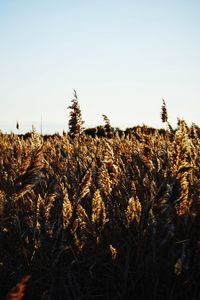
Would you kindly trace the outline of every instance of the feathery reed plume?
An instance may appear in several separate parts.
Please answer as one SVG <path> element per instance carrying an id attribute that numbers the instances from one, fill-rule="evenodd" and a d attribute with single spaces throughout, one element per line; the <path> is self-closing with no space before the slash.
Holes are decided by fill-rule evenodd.
<path id="1" fill-rule="evenodd" d="M 139 197 L 131 197 L 128 202 L 128 206 L 126 210 L 126 216 L 128 224 L 129 225 L 133 223 L 135 221 L 137 223 L 141 222 L 140 221 L 141 213 L 142 209 L 141 204 L 138 198 Z"/>
<path id="2" fill-rule="evenodd" d="M 189 183 L 187 178 L 188 176 L 188 170 L 187 167 L 185 172 L 179 172 L 177 176 L 178 181 L 179 179 L 180 187 L 180 195 L 178 199 L 177 198 L 176 209 L 177 213 L 179 216 L 183 216 L 187 214 L 189 212 L 190 204 L 192 203 L 190 203 L 188 195 L 189 195 Z"/>
<path id="3" fill-rule="evenodd" d="M 144 141 L 143 155 L 141 155 L 141 157 L 143 161 L 147 168 L 149 168 L 151 171 L 153 168 L 153 161 L 152 156 L 153 158 L 153 154 L 152 147 L 153 149 L 152 137 L 151 139 L 147 136 L 145 136 Z"/>
<path id="4" fill-rule="evenodd" d="M 179 216 L 183 216 L 187 214 L 189 212 L 190 204 L 191 204 L 189 200 L 189 186 L 188 177 L 192 170 L 192 165 L 191 144 L 188 134 L 188 129 L 186 124 L 184 120 L 179 120 L 179 127 L 177 133 L 176 131 L 175 140 L 175 153 L 176 157 L 175 158 L 174 169 L 176 173 L 176 177 L 179 183 L 180 187 L 179 197 L 176 202 L 176 207 L 177 213 Z"/>
<path id="5" fill-rule="evenodd" d="M 67 189 L 65 188 L 63 182 L 60 187 L 61 187 L 62 194 L 63 200 L 62 210 L 63 220 L 63 227 L 65 230 L 68 226 L 70 222 L 73 212 L 73 208 L 71 203 L 69 199 Z"/>
<path id="6" fill-rule="evenodd" d="M 109 196 L 112 190 L 112 182 L 109 175 L 108 171 L 105 165 L 104 165 L 99 169 L 98 173 L 99 173 L 98 181 L 99 179 L 100 188 L 103 193 L 107 196 Z"/>
<path id="7" fill-rule="evenodd" d="M 79 223 L 80 228 L 84 230 L 86 232 L 92 234 L 93 232 L 93 227 L 91 223 L 90 219 L 86 211 L 82 205 L 78 204 L 77 207 L 77 212 Z"/>
<path id="8" fill-rule="evenodd" d="M 113 129 L 110 122 L 109 118 L 105 115 L 102 115 L 104 120 L 105 126 L 104 124 L 104 128 L 106 135 L 106 137 L 111 138 L 113 137 Z"/>
<path id="9" fill-rule="evenodd" d="M 71 102 L 73 103 L 67 108 L 71 109 L 70 114 L 70 118 L 68 123 L 69 129 L 69 135 L 73 138 L 76 136 L 78 136 L 82 133 L 84 128 L 83 127 L 84 122 L 82 121 L 82 117 L 81 110 L 79 105 L 78 98 L 76 91 L 74 89 L 74 97 Z"/>
<path id="10" fill-rule="evenodd" d="M 43 208 L 43 200 L 41 196 L 40 194 L 37 200 L 36 215 L 36 228 L 39 232 L 41 226 L 40 221 L 40 214 Z"/>
<path id="11" fill-rule="evenodd" d="M 34 151 L 33 152 L 31 158 L 30 158 L 28 166 L 26 165 L 27 168 L 23 174 L 17 178 L 16 179 L 16 183 L 15 183 L 17 187 L 16 194 L 18 197 L 22 197 L 38 183 L 40 179 L 40 172 L 43 167 L 43 151 L 42 147 Z"/>
<path id="12" fill-rule="evenodd" d="M 164 99 L 162 99 L 163 105 L 162 103 L 161 114 L 161 119 L 163 123 L 168 122 L 168 114 L 166 106 L 166 103 Z"/>
<path id="13" fill-rule="evenodd" d="M 27 170 L 26 171 L 25 177 L 29 179 L 30 180 L 36 177 L 37 177 L 38 173 L 43 167 L 43 149 L 42 147 L 34 151 L 34 152 L 32 156 L 30 164 Z"/>
<path id="14" fill-rule="evenodd" d="M 109 195 L 109 189 L 111 192 L 111 185 L 114 185 L 118 183 L 118 179 L 117 177 L 119 173 L 119 169 L 116 163 L 115 158 L 115 157 L 112 145 L 106 141 L 105 142 L 105 147 L 103 163 L 102 169 L 102 182 L 104 186 L 107 186 L 107 192 Z M 107 182 L 105 182 L 106 177 L 107 176 Z M 106 175 L 105 178 L 104 175 L 105 175 Z M 104 178 L 103 180 L 103 176 Z"/>
<path id="15" fill-rule="evenodd" d="M 78 218 L 80 222 L 80 226 L 82 227 L 86 227 L 88 223 L 90 223 L 89 217 L 88 216 L 85 210 L 82 205 L 78 204 L 77 207 Z"/>
<path id="16" fill-rule="evenodd" d="M 190 165 L 191 161 L 191 143 L 188 135 L 188 131 L 187 126 L 184 120 L 180 120 L 179 122 L 179 126 L 175 136 L 174 146 L 175 150 L 174 153 L 172 151 L 172 155 L 174 154 L 174 161 L 173 163 L 175 172 L 178 172 L 181 167 L 186 164 Z"/>
<path id="17" fill-rule="evenodd" d="M 114 152 L 111 144 L 107 141 L 105 141 L 105 146 L 104 157 L 103 162 L 107 165 L 109 166 L 113 164 L 114 160 Z"/>
<path id="18" fill-rule="evenodd" d="M 172 127 L 168 120 L 168 113 L 165 100 L 163 98 L 162 100 L 163 102 L 161 110 L 161 119 L 163 123 L 167 123 L 169 129 L 172 134 L 174 132 Z"/>
<path id="19" fill-rule="evenodd" d="M 90 169 L 88 169 L 82 179 L 80 184 L 79 191 L 78 202 L 83 198 L 90 192 L 90 188 L 92 180 L 92 173 Z"/>
<path id="20" fill-rule="evenodd" d="M 57 193 L 53 192 L 55 193 L 51 193 L 45 197 L 45 221 L 47 230 L 49 230 L 51 227 L 53 219 L 52 216 L 52 212 L 56 201 L 57 195 Z"/>
<path id="21" fill-rule="evenodd" d="M 92 200 L 92 222 L 97 225 L 96 226 L 97 228 L 100 227 L 104 226 L 108 220 L 107 218 L 106 209 L 105 205 L 102 199 L 99 189 L 98 188 L 95 192 L 94 196 Z"/>
<path id="22" fill-rule="evenodd" d="M 81 204 L 77 204 L 76 210 L 77 214 L 77 217 L 74 222 L 72 227 L 71 231 L 73 234 L 75 245 L 78 251 L 82 251 L 83 248 L 87 240 L 87 236 L 88 234 L 92 235 L 93 233 L 93 227 L 86 211 L 82 205 Z"/>

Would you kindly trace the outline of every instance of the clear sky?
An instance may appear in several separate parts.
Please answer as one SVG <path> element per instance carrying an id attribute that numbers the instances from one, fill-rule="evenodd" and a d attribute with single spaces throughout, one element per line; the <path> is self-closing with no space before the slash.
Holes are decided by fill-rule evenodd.
<path id="1" fill-rule="evenodd" d="M 15 131 L 16 121 L 19 121 L 21 132 L 30 131 L 33 124 L 39 132 L 41 115 L 43 122 L 43 131 L 51 133 L 68 129 L 69 110 L 67 110 L 73 95 L 73 88 L 77 91 L 84 121 L 85 127 L 89 127 L 103 124 L 102 114 L 106 114 L 110 119 L 112 125 L 123 128 L 145 123 L 150 126 L 161 127 L 160 113 L 163 97 L 166 101 L 170 120 L 172 124 L 176 124 L 177 117 L 183 118 L 189 123 L 194 122 L 199 125 L 200 103 L 200 0 L 195 0 L 119 0 L 0 0 L 0 129 L 4 131 Z"/>

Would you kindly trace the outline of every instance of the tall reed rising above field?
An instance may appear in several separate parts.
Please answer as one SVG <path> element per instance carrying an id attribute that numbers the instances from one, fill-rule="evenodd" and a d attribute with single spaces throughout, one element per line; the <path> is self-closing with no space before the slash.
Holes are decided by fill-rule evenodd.
<path id="1" fill-rule="evenodd" d="M 68 125 L 69 125 L 69 135 L 72 137 L 74 137 L 81 134 L 83 130 L 83 126 L 84 122 L 82 120 L 82 115 L 80 107 L 78 101 L 78 97 L 76 92 L 74 89 L 74 97 L 71 102 L 72 102 L 71 106 L 67 107 L 72 110 L 70 112 L 70 117 Z"/>

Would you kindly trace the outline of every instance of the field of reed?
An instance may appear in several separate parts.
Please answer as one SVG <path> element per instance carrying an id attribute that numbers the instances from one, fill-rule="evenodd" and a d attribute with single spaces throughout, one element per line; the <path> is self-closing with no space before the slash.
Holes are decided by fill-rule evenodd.
<path id="1" fill-rule="evenodd" d="M 1 299 L 116 299 L 192 299 L 200 299 L 200 128 L 194 124 L 189 128 L 184 120 L 179 120 L 176 130 L 169 128 L 165 130 L 151 129 L 146 126 L 136 127 L 128 132 L 110 131 L 109 122 L 104 115 L 106 123 L 104 136 L 94 136 L 84 133 L 73 136 L 69 134 L 45 136 L 33 132 L 26 136 L 20 136 L 13 134 L 0 134 L 0 291 Z"/>

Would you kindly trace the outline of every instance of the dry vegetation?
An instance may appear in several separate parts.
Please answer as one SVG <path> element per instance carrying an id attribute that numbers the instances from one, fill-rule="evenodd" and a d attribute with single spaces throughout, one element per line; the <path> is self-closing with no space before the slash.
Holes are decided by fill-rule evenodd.
<path id="1" fill-rule="evenodd" d="M 150 130 L 145 126 L 135 128 L 133 132 L 122 136 L 113 131 L 110 137 L 93 137 L 83 134 L 67 134 L 50 136 L 46 138 L 34 132 L 27 138 L 12 134 L 8 135 L 0 134 L 0 232 L 1 236 L 0 251 L 0 294 L 2 298 L 15 299 L 159 299 L 200 299 L 200 186 L 199 182 L 200 166 L 200 129 L 196 124 L 189 127 L 180 119 L 177 130 Z M 108 128 L 110 121 L 104 116 Z"/>

